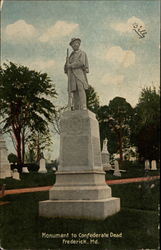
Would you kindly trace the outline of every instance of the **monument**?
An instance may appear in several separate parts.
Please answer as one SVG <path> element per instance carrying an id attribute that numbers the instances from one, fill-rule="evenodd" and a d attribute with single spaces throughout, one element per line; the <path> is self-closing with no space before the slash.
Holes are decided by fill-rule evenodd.
<path id="1" fill-rule="evenodd" d="M 86 106 L 86 97 L 85 90 L 88 86 L 86 74 L 88 71 L 88 61 L 85 52 L 79 50 L 80 42 L 81 42 L 79 38 L 73 38 L 70 43 L 73 49 L 70 58 L 67 52 L 67 58 L 65 66 L 65 71 L 68 76 L 68 104 L 69 110 L 63 113 L 60 123 L 61 130 L 60 137 L 60 146 L 59 167 L 56 173 L 56 182 L 49 192 L 49 200 L 39 202 L 39 215 L 46 217 L 82 218 L 91 219 L 103 219 L 116 213 L 120 210 L 120 199 L 112 197 L 111 189 L 105 182 L 105 172 L 103 171 L 100 147 L 99 126 L 94 113 L 88 110 Z"/>
<path id="2" fill-rule="evenodd" d="M 41 153 L 41 158 L 39 164 L 39 171 L 37 172 L 42 173 L 46 173 L 47 172 L 46 165 L 46 164 L 43 153 Z"/>
<path id="3" fill-rule="evenodd" d="M 103 170 L 105 171 L 112 170 L 112 168 L 110 162 L 110 155 L 108 151 L 107 146 L 108 141 L 107 138 L 103 141 L 103 146 L 101 154 L 102 160 Z"/>
<path id="4" fill-rule="evenodd" d="M 114 174 L 112 175 L 116 176 L 121 177 L 121 173 L 119 167 L 119 163 L 116 159 L 114 162 L 115 169 L 114 170 Z"/>
<path id="5" fill-rule="evenodd" d="M 29 173 L 29 171 L 27 167 L 23 167 L 22 169 L 22 173 Z"/>
<path id="6" fill-rule="evenodd" d="M 151 163 L 151 170 L 157 170 L 157 167 L 156 160 L 152 160 Z"/>
<path id="7" fill-rule="evenodd" d="M 5 141 L 2 135 L 1 130 L 0 132 L 0 178 L 3 179 L 7 177 L 11 177 L 11 173 L 10 166 L 7 156 L 7 149 Z"/>
<path id="8" fill-rule="evenodd" d="M 150 164 L 149 160 L 145 160 L 145 170 L 150 170 Z"/>
<path id="9" fill-rule="evenodd" d="M 19 174 L 17 169 L 14 169 L 13 171 L 12 178 L 18 180 L 20 180 L 20 174 Z"/>

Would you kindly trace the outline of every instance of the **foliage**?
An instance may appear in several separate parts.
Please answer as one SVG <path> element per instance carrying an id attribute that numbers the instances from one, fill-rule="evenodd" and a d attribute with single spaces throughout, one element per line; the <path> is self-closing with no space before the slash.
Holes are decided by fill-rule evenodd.
<path id="1" fill-rule="evenodd" d="M 8 155 L 8 161 L 11 163 L 16 163 L 17 161 L 17 156 L 15 154 L 11 153 Z"/>
<path id="2" fill-rule="evenodd" d="M 97 113 L 97 112 L 99 108 L 99 99 L 98 95 L 95 91 L 93 87 L 89 85 L 89 87 L 86 91 L 87 103 L 87 108 L 92 111 L 92 112 Z"/>
<path id="3" fill-rule="evenodd" d="M 38 172 L 39 169 L 39 165 L 34 163 L 27 163 L 29 164 L 24 164 L 24 167 L 27 167 L 29 172 Z"/>
<path id="4" fill-rule="evenodd" d="M 34 71 L 24 66 L 19 66 L 11 62 L 7 63 L 9 64 L 4 63 L 0 70 L 0 117 L 3 124 L 3 130 L 11 132 L 13 138 L 16 142 L 16 150 L 19 164 L 24 163 L 25 144 L 28 134 L 34 133 L 36 131 L 43 133 L 48 130 L 48 122 L 51 122 L 51 116 L 55 111 L 55 105 L 48 99 L 52 97 L 55 98 L 57 94 L 55 88 L 47 74 Z"/>
<path id="5" fill-rule="evenodd" d="M 140 121 L 142 125 L 152 125 L 160 122 L 160 97 L 155 88 L 148 87 L 142 89 L 138 104 L 137 105 L 137 110 L 138 114 L 141 119 Z"/>
<path id="6" fill-rule="evenodd" d="M 66 111 L 68 107 L 67 106 L 65 107 L 56 107 L 55 111 L 53 115 L 52 122 L 53 128 L 53 132 L 57 134 L 60 134 L 60 120 L 62 114 L 64 114 L 62 113 Z"/>
<path id="7" fill-rule="evenodd" d="M 50 133 L 49 129 L 45 129 L 47 130 L 42 133 L 38 132 L 32 132 L 30 136 L 27 143 L 28 145 L 28 151 L 25 155 L 26 162 L 30 162 L 29 163 L 33 162 L 37 162 L 41 159 L 41 155 L 45 149 L 49 151 L 52 144 L 51 136 Z"/>
<path id="8" fill-rule="evenodd" d="M 25 162 L 28 163 L 35 163 L 36 161 L 36 155 L 33 148 L 29 148 L 29 149 L 25 154 Z"/>
<path id="9" fill-rule="evenodd" d="M 129 147 L 130 142 L 129 141 L 129 137 L 131 129 L 130 125 L 133 113 L 133 110 L 131 106 L 127 101 L 126 103 L 126 99 L 121 97 L 115 97 L 114 99 L 109 102 L 109 106 L 106 105 L 101 107 L 98 111 L 98 119 L 100 127 L 101 143 L 102 145 L 102 141 L 107 137 L 109 141 L 108 145 L 109 147 L 108 148 L 110 153 L 115 153 L 119 152 L 120 154 L 120 161 L 124 160 L 123 159 L 123 148 Z"/>
<path id="10" fill-rule="evenodd" d="M 138 152 L 140 156 L 140 158 L 152 160 L 155 159 L 155 160 L 159 160 L 159 152 L 160 138 L 159 140 L 160 134 L 160 97 L 155 88 L 154 88 L 148 87 L 150 88 L 143 88 L 138 103 L 135 108 L 135 115 L 134 115 L 132 123 L 133 127 L 133 132 L 131 135 L 131 139 L 132 143 L 138 147 Z"/>
<path id="11" fill-rule="evenodd" d="M 120 155 L 120 159 L 122 162 L 123 158 L 123 148 L 125 148 L 129 146 L 129 143 L 128 138 L 130 134 L 130 124 L 133 112 L 133 110 L 130 104 L 123 98 L 119 97 L 115 97 L 109 104 L 109 114 L 108 125 L 112 133 L 117 139 L 117 146 L 116 150 L 119 151 Z"/>

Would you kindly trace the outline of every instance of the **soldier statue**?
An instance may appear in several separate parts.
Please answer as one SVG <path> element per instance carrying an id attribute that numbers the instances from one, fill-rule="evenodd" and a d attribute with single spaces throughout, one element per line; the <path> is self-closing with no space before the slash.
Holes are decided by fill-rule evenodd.
<path id="1" fill-rule="evenodd" d="M 67 55 L 66 62 L 64 68 L 64 70 L 68 77 L 68 108 L 71 110 L 86 110 L 87 108 L 86 94 L 85 90 L 88 89 L 88 82 L 87 78 L 86 73 L 89 73 L 88 59 L 86 53 L 83 51 L 79 49 L 81 41 L 80 38 L 72 38 L 69 44 L 72 48 L 73 50 L 69 57 L 69 49 L 67 49 Z"/>

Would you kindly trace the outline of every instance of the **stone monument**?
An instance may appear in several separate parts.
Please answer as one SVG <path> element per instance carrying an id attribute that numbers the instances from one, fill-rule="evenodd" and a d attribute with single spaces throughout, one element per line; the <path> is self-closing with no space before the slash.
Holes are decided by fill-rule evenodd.
<path id="1" fill-rule="evenodd" d="M 39 167 L 40 167 L 38 172 L 41 173 L 46 173 L 47 172 L 46 165 L 46 164 L 43 153 L 41 153 L 41 158 L 39 163 Z"/>
<path id="2" fill-rule="evenodd" d="M 145 170 L 150 170 L 150 164 L 149 160 L 145 160 Z"/>
<path id="3" fill-rule="evenodd" d="M 7 177 L 11 177 L 11 173 L 10 166 L 7 156 L 7 149 L 5 141 L 2 135 L 1 130 L 0 132 L 0 178 L 3 179 Z"/>
<path id="4" fill-rule="evenodd" d="M 101 154 L 102 160 L 103 170 L 105 171 L 112 170 L 112 168 L 110 162 L 110 155 L 108 151 L 107 146 L 108 141 L 107 138 L 103 141 L 103 146 Z"/>
<path id="5" fill-rule="evenodd" d="M 12 175 L 13 179 L 20 180 L 20 174 L 19 174 L 17 169 L 14 169 Z"/>
<path id="6" fill-rule="evenodd" d="M 157 170 L 156 160 L 152 160 L 151 163 L 151 170 Z"/>
<path id="7" fill-rule="evenodd" d="M 29 171 L 27 167 L 23 167 L 22 169 L 22 173 L 29 173 Z"/>
<path id="8" fill-rule="evenodd" d="M 88 70 L 87 57 L 85 53 L 79 50 L 80 40 L 79 38 L 72 39 L 70 44 L 74 51 L 68 59 L 64 68 L 68 75 L 68 85 L 69 97 L 68 104 L 69 110 L 63 113 L 60 123 L 61 132 L 60 135 L 60 144 L 59 167 L 56 173 L 56 182 L 49 192 L 49 200 L 39 202 L 39 215 L 46 217 L 82 218 L 91 219 L 103 219 L 116 213 L 120 210 L 120 199 L 112 197 L 111 188 L 105 183 L 105 172 L 103 171 L 100 147 L 99 126 L 94 113 L 86 109 L 86 101 L 84 98 L 85 90 L 87 86 L 87 79 L 85 76 Z M 71 85 L 76 85 L 76 89 L 72 90 Z M 71 91 L 73 95 L 71 96 Z"/>
<path id="9" fill-rule="evenodd" d="M 113 175 L 116 176 L 121 177 L 120 169 L 119 168 L 119 164 L 117 160 L 115 160 L 114 163 L 115 168 L 114 173 Z"/>

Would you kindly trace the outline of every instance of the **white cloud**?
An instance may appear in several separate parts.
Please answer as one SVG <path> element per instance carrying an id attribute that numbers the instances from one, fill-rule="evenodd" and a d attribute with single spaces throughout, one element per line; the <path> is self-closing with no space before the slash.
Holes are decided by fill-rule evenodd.
<path id="1" fill-rule="evenodd" d="M 28 40 L 32 38 L 36 35 L 36 30 L 34 26 L 25 22 L 24 20 L 19 20 L 15 22 L 15 23 L 7 25 L 7 26 L 4 32 L 6 36 L 6 38 L 12 41 L 21 42 L 27 39 Z"/>
<path id="2" fill-rule="evenodd" d="M 6 63 L 6 59 L 8 61 L 14 62 L 14 63 L 19 65 L 23 65 L 27 67 L 29 67 L 30 70 L 42 71 L 43 72 L 48 71 L 53 72 L 53 70 L 55 71 L 59 67 L 59 63 L 58 65 L 57 61 L 45 58 L 37 58 L 34 60 L 33 58 L 25 59 L 24 60 L 21 58 L 16 57 L 16 58 L 11 57 L 9 58 L 3 58 L 2 56 L 1 64 Z"/>
<path id="3" fill-rule="evenodd" d="M 63 21 L 57 21 L 54 25 L 50 27 L 47 31 L 42 34 L 42 36 L 40 36 L 39 40 L 42 42 L 47 42 L 51 39 L 55 39 L 63 37 L 71 34 L 74 30 L 78 28 L 79 25 L 74 23 L 70 23 Z"/>
<path id="4" fill-rule="evenodd" d="M 122 83 L 124 79 L 124 75 L 114 75 L 106 74 L 102 77 L 101 81 L 104 85 L 111 84 L 117 85 Z"/>
<path id="5" fill-rule="evenodd" d="M 128 22 L 123 23 L 119 23 L 111 24 L 111 27 L 115 30 L 121 33 L 130 32 L 131 32 L 133 28 L 133 24 L 135 24 L 136 23 L 139 27 L 142 26 L 142 29 L 146 27 L 145 26 L 144 22 L 140 19 L 134 16 L 130 18 L 126 21 Z"/>
<path id="6" fill-rule="evenodd" d="M 124 66 L 125 67 L 129 67 L 129 66 L 134 64 L 135 62 L 135 55 L 133 51 L 129 50 L 124 50 L 120 47 L 118 46 L 114 46 L 110 48 L 105 55 L 105 59 L 114 63 L 118 63 Z"/>
<path id="7" fill-rule="evenodd" d="M 53 60 L 38 59 L 30 63 L 28 63 L 31 68 L 36 70 L 41 71 L 49 70 L 55 68 L 56 64 L 57 63 Z"/>

